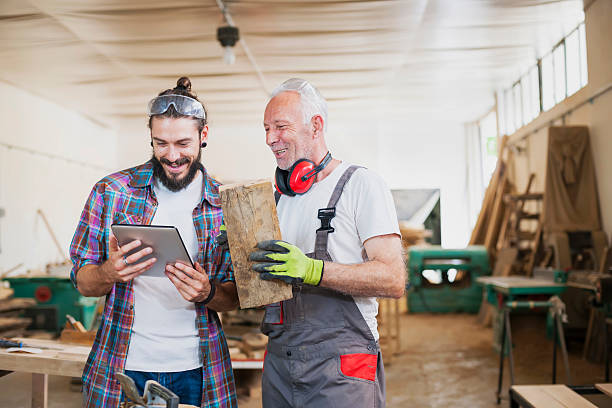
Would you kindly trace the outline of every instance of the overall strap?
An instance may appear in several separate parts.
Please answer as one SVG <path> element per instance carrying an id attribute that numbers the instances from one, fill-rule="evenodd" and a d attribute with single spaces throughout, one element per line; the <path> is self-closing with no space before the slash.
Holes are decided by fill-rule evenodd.
<path id="1" fill-rule="evenodd" d="M 328 242 L 328 234 L 334 231 L 330 224 L 331 219 L 335 217 L 335 207 L 343 191 L 345 185 L 356 170 L 364 167 L 352 165 L 345 171 L 338 181 L 333 191 L 327 207 L 319 210 L 318 217 L 321 221 L 321 228 L 317 229 L 316 234 L 315 247 L 314 254 L 316 259 L 330 260 L 327 250 Z"/>

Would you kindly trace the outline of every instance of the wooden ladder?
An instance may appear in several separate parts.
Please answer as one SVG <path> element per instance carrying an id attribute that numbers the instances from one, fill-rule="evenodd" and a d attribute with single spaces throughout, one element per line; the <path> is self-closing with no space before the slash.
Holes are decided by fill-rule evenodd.
<path id="1" fill-rule="evenodd" d="M 529 201 L 535 202 L 538 209 L 542 208 L 543 193 L 537 193 L 529 192 L 535 175 L 531 175 L 526 191 L 522 194 L 509 194 L 505 196 L 508 210 L 508 216 L 498 243 L 498 248 L 518 248 L 518 261 L 522 264 L 524 275 L 531 276 L 538 252 L 540 248 L 542 237 L 542 219 L 539 210 L 535 212 L 531 211 L 525 211 L 525 203 Z M 535 229 L 524 230 L 522 222 L 524 220 L 536 221 Z"/>

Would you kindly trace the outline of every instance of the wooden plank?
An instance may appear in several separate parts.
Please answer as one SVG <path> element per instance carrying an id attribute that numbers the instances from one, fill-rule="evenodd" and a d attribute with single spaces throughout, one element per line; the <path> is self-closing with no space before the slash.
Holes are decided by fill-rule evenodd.
<path id="1" fill-rule="evenodd" d="M 498 277 L 485 276 L 477 278 L 477 282 L 484 284 L 489 284 L 497 287 L 506 289 L 517 288 L 560 287 L 564 287 L 567 285 L 541 279 L 537 279 L 520 276 Z"/>
<path id="2" fill-rule="evenodd" d="M 605 394 L 611 397 L 612 397 L 612 383 L 599 383 L 594 385 L 594 386 Z"/>
<path id="3" fill-rule="evenodd" d="M 509 138 L 504 134 L 501 141 L 498 154 L 498 161 L 494 172 L 485 193 L 480 211 L 475 225 L 470 238 L 469 245 L 483 244 L 484 242 L 486 230 L 486 221 L 490 214 L 495 194 L 498 187 L 501 170 L 505 165 L 504 156 Z"/>
<path id="4" fill-rule="evenodd" d="M 31 324 L 31 319 L 27 318 L 14 318 L 0 317 L 0 330 L 4 330 L 21 328 L 25 328 Z"/>
<path id="5" fill-rule="evenodd" d="M 511 206 L 505 205 L 504 215 L 500 231 L 497 238 L 496 253 L 497 253 L 501 250 L 506 246 L 508 225 L 510 224 L 510 220 L 512 212 Z"/>
<path id="6" fill-rule="evenodd" d="M 261 279 L 251 269 L 252 262 L 247 259 L 258 242 L 265 240 L 282 239 L 278 222 L 272 184 L 266 180 L 260 180 L 247 183 L 224 185 L 219 188 L 227 233 L 229 246 L 233 264 L 239 300 L 241 308 L 248 308 L 257 307 L 292 298 L 292 289 L 290 285 L 276 280 L 266 281 Z"/>
<path id="7" fill-rule="evenodd" d="M 9 353 L 4 349 L 0 349 L 0 369 L 13 371 L 76 377 L 80 377 L 91 348 L 87 347 L 72 345 L 65 345 L 53 340 L 49 340 L 29 338 L 15 338 L 15 340 L 23 342 L 28 346 L 37 347 L 49 347 L 38 354 L 20 353 Z"/>
<path id="8" fill-rule="evenodd" d="M 508 169 L 504 166 L 502 169 L 500 184 L 496 193 L 492 208 L 491 216 L 487 221 L 487 227 L 484 244 L 490 255 L 494 249 L 494 245 L 497 243 L 500 226 L 502 220 L 504 204 L 503 203 L 503 197 L 509 187 L 508 182 Z"/>
<path id="9" fill-rule="evenodd" d="M 525 266 L 525 271 L 527 276 L 533 276 L 533 269 L 535 262 L 536 258 L 540 245 L 543 229 L 543 225 L 542 220 L 539 220 L 534 240 L 532 244 L 532 252 L 529 254 L 528 261 Z"/>
<path id="10" fill-rule="evenodd" d="M 31 408 L 48 408 L 48 374 L 38 374 L 34 373 L 36 374 L 32 374 L 32 383 Z"/>
<path id="11" fill-rule="evenodd" d="M 13 299 L 0 300 L 0 312 L 4 312 L 13 310 L 24 309 L 32 307 L 36 305 L 36 300 L 32 298 L 11 298 Z"/>
<path id="12" fill-rule="evenodd" d="M 0 286 L 0 300 L 10 299 L 13 295 L 14 294 L 14 290 L 11 288 L 6 288 L 2 286 Z"/>
<path id="13" fill-rule="evenodd" d="M 533 406 L 537 408 L 597 408 L 596 406 L 565 385 L 558 384 L 556 385 L 528 385 L 514 386 L 511 388 Z"/>

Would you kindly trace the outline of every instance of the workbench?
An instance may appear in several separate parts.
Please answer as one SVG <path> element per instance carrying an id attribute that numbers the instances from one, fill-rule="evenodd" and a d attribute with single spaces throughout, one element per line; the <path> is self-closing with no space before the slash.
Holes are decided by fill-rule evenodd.
<path id="1" fill-rule="evenodd" d="M 508 299 L 505 300 L 511 301 L 515 300 L 517 296 L 530 295 L 558 295 L 565 291 L 567 287 L 565 284 L 541 279 L 537 279 L 519 276 L 498 277 L 494 276 L 477 277 L 477 282 L 484 285 L 487 295 L 487 300 L 492 304 L 496 306 L 499 300 L 496 298 L 495 293 L 499 293 Z M 489 296 L 493 293 L 493 297 Z"/>
<path id="2" fill-rule="evenodd" d="M 91 347 L 61 343 L 57 341 L 26 338 L 28 339 L 18 339 L 29 346 L 38 347 L 49 347 L 38 354 L 33 354 L 20 352 L 16 353 L 8 353 L 6 349 L 0 349 L 0 377 L 14 371 L 19 372 L 32 373 L 32 408 L 46 408 L 48 404 L 48 375 L 55 375 L 81 378 Z M 263 366 L 263 360 L 238 360 L 232 362 L 232 369 L 252 369 L 261 370 Z"/>
<path id="3" fill-rule="evenodd" d="M 3 375 L 9 374 L 11 371 L 32 373 L 32 408 L 46 408 L 48 400 L 48 375 L 54 375 L 74 377 L 81 377 L 91 347 L 62 344 L 56 341 L 32 339 L 17 339 L 29 345 L 36 347 L 49 347 L 54 349 L 43 349 L 42 353 L 34 354 L 20 352 L 16 353 L 9 353 L 4 349 L 0 349 L 0 370 L 4 370 Z"/>
<path id="4" fill-rule="evenodd" d="M 554 325 L 552 383 L 556 384 L 556 361 L 557 339 L 560 343 L 566 374 L 566 382 L 571 383 L 570 371 L 562 324 L 561 312 L 559 305 L 563 303 L 557 298 L 546 301 L 538 300 L 534 301 L 525 298 L 525 296 L 541 295 L 546 296 L 557 296 L 567 289 L 567 285 L 550 280 L 529 278 L 520 276 L 511 276 L 507 277 L 478 277 L 477 282 L 484 285 L 487 301 L 497 307 L 503 314 L 502 329 L 499 348 L 500 356 L 497 396 L 497 405 L 501 400 L 501 395 L 503 375 L 504 355 L 508 354 L 511 387 L 515 382 L 510 317 L 511 311 L 523 309 L 523 310 L 546 309 L 550 312 L 554 319 Z"/>
<path id="5" fill-rule="evenodd" d="M 510 390 L 510 408 L 516 408 L 522 407 L 529 408 L 596 408 L 599 406 L 607 407 L 612 405 L 612 399 L 611 394 L 612 384 L 595 384 L 595 386 L 585 386 L 571 387 L 564 385 L 520 385 L 512 386 Z M 585 398 L 585 395 L 593 395 L 597 400 L 597 405 Z"/>

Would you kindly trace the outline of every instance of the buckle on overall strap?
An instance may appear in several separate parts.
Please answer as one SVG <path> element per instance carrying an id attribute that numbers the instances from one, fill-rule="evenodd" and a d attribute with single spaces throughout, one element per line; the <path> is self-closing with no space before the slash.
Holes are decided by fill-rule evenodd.
<path id="1" fill-rule="evenodd" d="M 332 207 L 330 208 L 323 208 L 318 210 L 318 217 L 321 221 L 321 227 L 315 231 L 317 232 L 324 231 L 324 232 L 331 233 L 336 230 L 331 226 L 331 220 L 335 217 L 336 207 Z"/>

